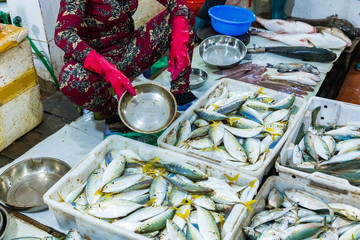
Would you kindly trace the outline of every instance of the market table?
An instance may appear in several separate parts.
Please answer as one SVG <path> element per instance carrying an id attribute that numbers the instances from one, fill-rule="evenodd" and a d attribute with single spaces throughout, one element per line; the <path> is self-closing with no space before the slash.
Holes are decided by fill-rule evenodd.
<path id="1" fill-rule="evenodd" d="M 26 158 L 46 156 L 58 158 L 66 162 L 73 168 L 89 152 L 102 141 L 104 121 L 94 121 L 90 113 L 81 117 L 76 121 L 69 125 L 67 125 L 54 134 L 35 146 L 26 153 L 11 163 L 0 169 L 0 173 L 13 164 Z M 218 69 L 205 64 L 201 59 L 198 52 L 198 47 L 195 47 L 193 56 L 192 67 L 201 69 L 206 71 L 209 77 L 207 82 L 200 88 L 192 91 L 198 98 L 209 89 L 217 80 L 221 76 L 211 73 Z M 251 61 L 255 64 L 266 66 L 267 63 L 277 64 L 276 63 L 304 62 L 299 60 L 288 58 L 273 54 L 267 53 L 260 54 L 252 54 L 252 59 L 243 61 L 242 63 Z M 35 213 L 22 213 L 26 216 L 44 225 L 61 232 L 66 233 L 69 229 L 60 229 L 52 212 L 47 210 Z M 321 81 L 314 89 L 314 91 L 305 96 L 305 100 L 316 95 L 325 79 L 327 74 L 333 68 L 333 63 L 327 63 L 307 62 L 319 68 L 321 75 Z M 142 76 L 135 78 L 134 83 L 150 81 L 154 81 L 170 89 L 170 72 L 164 71 L 154 80 L 147 79 Z M 247 47 L 251 48 L 254 43 L 262 47 L 275 46 L 284 46 L 284 44 L 272 41 L 256 36 L 252 36 L 249 44 Z M 339 50 L 335 52 L 339 58 L 342 51 Z"/>

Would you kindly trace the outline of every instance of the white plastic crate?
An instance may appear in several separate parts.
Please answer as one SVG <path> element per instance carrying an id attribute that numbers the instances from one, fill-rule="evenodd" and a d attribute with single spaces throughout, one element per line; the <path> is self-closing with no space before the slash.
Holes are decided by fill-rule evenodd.
<path id="1" fill-rule="evenodd" d="M 258 201 L 253 204 L 254 213 L 249 213 L 244 219 L 235 235 L 235 239 L 246 239 L 242 230 L 243 227 L 249 226 L 252 217 L 256 214 L 264 210 L 267 198 L 270 192 L 273 188 L 277 188 L 278 190 L 283 191 L 287 189 L 297 189 L 305 191 L 314 195 L 318 197 L 327 203 L 341 203 L 348 204 L 360 208 L 360 195 L 344 189 L 340 183 L 327 182 L 327 181 L 322 182 L 318 182 L 318 179 L 312 177 L 311 175 L 309 178 L 305 179 L 298 177 L 286 178 L 278 176 L 272 176 L 268 178 L 259 191 L 255 199 Z"/>
<path id="2" fill-rule="evenodd" d="M 89 153 L 85 158 L 54 185 L 44 196 L 44 200 L 56 217 L 60 228 L 66 230 L 73 227 L 77 228 L 83 236 L 93 240 L 98 239 L 149 239 L 145 237 L 128 230 L 117 227 L 109 223 L 74 209 L 73 207 L 65 203 L 61 203 L 58 194 L 61 196 L 67 196 L 67 194 L 87 181 L 88 177 L 94 169 L 99 167 L 107 152 L 114 149 L 117 150 L 130 149 L 137 153 L 144 159 L 151 159 L 157 156 L 161 159 L 165 159 L 171 161 L 182 161 L 190 164 L 196 166 L 210 176 L 212 176 L 224 179 L 226 174 L 234 177 L 238 172 L 192 158 L 184 155 L 119 136 L 114 135 L 107 138 Z M 234 206 L 223 226 L 223 239 L 234 239 L 233 236 L 236 230 L 249 211 L 243 205 L 239 204 Z M 244 185 L 257 178 L 245 174 L 241 174 L 236 183 Z M 254 196 L 259 186 L 259 181 L 255 181 L 255 187 L 249 193 L 247 197 L 244 201 L 248 201 L 254 198 Z"/>
<path id="3" fill-rule="evenodd" d="M 178 130 L 182 122 L 190 118 L 194 114 L 194 110 L 202 107 L 212 98 L 216 98 L 220 96 L 224 87 L 227 86 L 230 92 L 239 92 L 258 91 L 261 87 L 239 81 L 228 79 L 221 80 L 211 88 L 177 119 L 158 139 L 158 146 L 174 151 L 191 156 L 219 165 L 235 170 L 244 172 L 257 178 L 261 181 L 264 175 L 267 174 L 270 169 L 273 165 L 276 157 L 289 135 L 292 129 L 296 127 L 305 109 L 306 101 L 302 98 L 296 96 L 294 104 L 299 107 L 299 111 L 289 125 L 287 130 L 275 147 L 267 156 L 262 166 L 256 170 L 249 170 L 240 166 L 233 165 L 228 163 L 230 161 L 224 161 L 220 158 L 215 158 L 205 152 L 197 150 L 186 150 L 166 143 L 166 140 L 170 133 Z M 275 101 L 279 101 L 290 95 L 288 94 L 265 88 L 262 91 L 275 99 Z"/>
<path id="4" fill-rule="evenodd" d="M 322 107 L 317 117 L 316 124 L 323 125 L 341 124 L 350 121 L 359 121 L 360 113 L 360 105 L 357 105 L 328 99 L 317 97 L 312 97 L 309 101 L 304 114 L 298 123 L 296 128 L 293 129 L 283 148 L 277 161 L 276 160 L 275 166 L 280 175 L 285 177 L 298 176 L 302 178 L 306 178 L 317 179 L 318 182 L 326 181 L 330 183 L 339 184 L 345 189 L 360 193 L 360 188 L 350 184 L 346 179 L 341 178 L 318 172 L 308 173 L 297 170 L 287 167 L 292 156 L 292 152 L 289 148 L 295 141 L 302 124 L 311 121 L 311 111 L 320 106 Z"/>

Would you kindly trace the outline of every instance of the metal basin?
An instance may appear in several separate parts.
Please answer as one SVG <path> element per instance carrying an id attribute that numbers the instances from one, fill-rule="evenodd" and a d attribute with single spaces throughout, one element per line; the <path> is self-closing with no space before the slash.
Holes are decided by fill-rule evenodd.
<path id="1" fill-rule="evenodd" d="M 3 238 L 6 232 L 10 220 L 7 212 L 4 208 L 0 206 L 0 216 L 2 220 L 0 222 L 0 239 L 4 239 Z"/>
<path id="2" fill-rule="evenodd" d="M 199 50 L 199 54 L 203 61 L 212 66 L 220 68 L 231 68 L 238 65 L 242 61 L 246 54 L 246 48 L 243 42 L 238 39 L 237 38 L 225 35 L 218 35 L 209 37 L 204 40 L 200 43 Z"/>
<path id="3" fill-rule="evenodd" d="M 176 101 L 173 95 L 165 88 L 155 83 L 142 83 L 134 86 L 137 95 L 133 96 L 127 92 L 123 94 L 119 102 L 118 109 L 119 116 L 125 125 L 134 131 L 147 134 L 159 132 L 169 126 L 174 119 L 177 111 Z"/>
<path id="4" fill-rule="evenodd" d="M 39 211 L 47 208 L 47 205 L 43 201 L 43 195 L 64 175 L 71 169 L 69 165 L 59 159 L 43 157 L 41 158 L 31 158 L 19 162 L 5 170 L 0 176 L 0 201 L 13 208 L 24 211 L 31 212 Z"/>
<path id="5" fill-rule="evenodd" d="M 203 70 L 195 68 L 193 68 L 191 69 L 190 80 L 190 88 L 191 90 L 199 88 L 203 86 L 207 80 L 208 78 L 208 74 Z"/>

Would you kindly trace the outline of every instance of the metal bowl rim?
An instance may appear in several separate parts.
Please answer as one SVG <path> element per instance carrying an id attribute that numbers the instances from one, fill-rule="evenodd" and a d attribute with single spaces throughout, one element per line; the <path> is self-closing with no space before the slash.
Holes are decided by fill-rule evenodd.
<path id="1" fill-rule="evenodd" d="M 191 68 L 191 73 L 189 73 L 200 77 L 201 77 L 202 81 L 202 82 L 195 84 L 191 84 L 190 82 L 190 87 L 192 90 L 195 89 L 202 87 L 208 79 L 208 73 L 206 71 L 199 68 Z M 200 74 L 193 73 L 193 69 L 198 71 Z M 203 72 L 204 76 L 201 75 Z"/>
<path id="2" fill-rule="evenodd" d="M 141 83 L 135 84 L 133 86 L 134 88 L 138 86 L 145 85 L 155 85 L 161 88 L 166 92 L 169 94 L 175 105 L 174 106 L 175 111 L 170 121 L 161 128 L 156 130 L 150 131 L 144 131 L 137 129 L 134 128 L 127 123 L 123 117 L 122 111 L 120 109 L 121 104 L 126 93 L 128 93 L 128 91 L 125 91 L 122 95 L 118 103 L 118 113 L 121 120 L 128 128 L 136 132 L 147 134 L 151 134 L 159 132 L 167 128 L 174 120 L 176 116 L 177 110 L 176 112 L 177 107 L 177 103 L 175 98 L 171 92 L 161 85 L 157 83 L 147 82 L 143 83 Z"/>
<path id="3" fill-rule="evenodd" d="M 225 35 L 220 34 L 216 35 L 208 37 L 201 41 L 201 42 L 199 45 L 198 52 L 200 56 L 201 59 L 207 64 L 221 68 L 225 68 L 231 66 L 235 66 L 238 64 L 245 58 L 247 51 L 246 45 L 240 40 L 232 36 L 228 35 Z M 207 41 L 213 38 L 217 38 L 221 37 L 228 38 L 240 43 L 240 45 L 244 48 L 244 52 L 242 57 L 239 61 L 232 63 L 234 64 L 222 65 L 215 65 L 208 62 L 203 58 L 203 53 L 202 55 L 201 49 L 205 49 L 203 51 L 207 49 L 203 46 L 205 43 L 205 41 Z M 211 46 L 218 45 L 224 45 L 222 44 L 215 44 Z"/>
<path id="4" fill-rule="evenodd" d="M 1 240 L 5 235 L 6 231 L 9 226 L 10 220 L 9 215 L 5 208 L 1 206 L 1 203 L 0 206 L 0 214 L 1 214 L 3 218 L 5 223 L 5 228 L 3 224 L 3 226 L 1 226 L 0 231 L 3 229 L 3 232 L 0 232 L 0 238 Z"/>
<path id="5" fill-rule="evenodd" d="M 44 159 L 54 160 L 57 162 L 59 162 L 69 169 L 68 171 L 72 170 L 71 169 L 70 165 L 68 164 L 64 161 L 57 158 L 51 157 L 34 157 L 32 158 L 27 158 L 16 163 L 15 163 L 6 169 L 0 174 L 0 179 L 6 173 L 17 166 L 33 159 L 41 159 L 46 158 Z M 6 205 L 16 209 L 22 209 L 26 210 L 30 209 L 37 208 L 44 205 L 45 203 L 38 205 L 23 207 L 24 206 L 19 206 L 12 204 L 5 200 L 0 197 L 0 201 Z M 0 206 L 1 208 L 1 204 Z"/>

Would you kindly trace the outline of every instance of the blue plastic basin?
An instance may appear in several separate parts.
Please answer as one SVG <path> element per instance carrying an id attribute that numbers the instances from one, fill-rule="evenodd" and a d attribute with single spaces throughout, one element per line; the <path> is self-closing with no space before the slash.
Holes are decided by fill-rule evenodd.
<path id="1" fill-rule="evenodd" d="M 211 23 L 214 30 L 222 34 L 233 36 L 236 36 L 244 34 L 248 31 L 250 27 L 252 22 L 254 22 L 256 18 L 255 14 L 251 11 L 247 9 L 241 7 L 226 5 L 219 5 L 210 8 L 208 12 L 211 19 Z"/>

